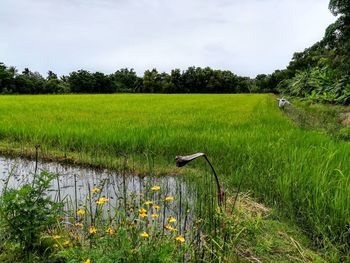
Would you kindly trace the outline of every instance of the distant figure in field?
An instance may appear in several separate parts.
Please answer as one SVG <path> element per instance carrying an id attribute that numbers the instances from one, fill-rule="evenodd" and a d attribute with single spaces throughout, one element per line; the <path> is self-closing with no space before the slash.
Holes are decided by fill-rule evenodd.
<path id="1" fill-rule="evenodd" d="M 286 105 L 290 105 L 290 102 L 288 101 L 283 97 L 278 99 L 276 100 L 278 100 L 278 104 L 279 108 L 281 108 L 283 111 Z"/>

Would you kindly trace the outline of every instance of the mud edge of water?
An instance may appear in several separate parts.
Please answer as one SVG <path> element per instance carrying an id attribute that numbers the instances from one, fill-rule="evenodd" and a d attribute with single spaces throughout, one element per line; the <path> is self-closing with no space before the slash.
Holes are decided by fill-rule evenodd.
<path id="1" fill-rule="evenodd" d="M 46 163 L 55 162 L 59 163 L 59 164 L 75 166 L 82 168 L 90 168 L 99 171 L 106 169 L 113 172 L 126 172 L 128 175 L 145 176 L 147 175 L 147 173 L 138 171 L 128 166 L 126 166 L 121 169 L 117 169 L 110 166 L 101 164 L 97 164 L 72 157 L 67 157 L 56 155 L 46 153 L 45 155 L 40 155 L 40 150 L 39 152 L 38 161 Z M 35 161 L 35 157 L 36 153 L 34 149 L 31 150 L 27 148 L 22 149 L 24 150 L 16 149 L 11 149 L 3 147 L 0 147 L 0 156 L 16 159 L 14 158 L 20 158 L 32 161 Z M 161 172 L 156 174 L 156 176 L 174 176 L 174 177 L 183 175 L 182 173 L 172 172 Z"/>

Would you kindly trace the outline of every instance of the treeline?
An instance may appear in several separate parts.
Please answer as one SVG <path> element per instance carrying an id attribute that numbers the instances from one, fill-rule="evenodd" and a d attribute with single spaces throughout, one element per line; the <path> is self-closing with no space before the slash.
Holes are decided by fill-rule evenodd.
<path id="1" fill-rule="evenodd" d="M 215 70 L 210 68 L 190 67 L 184 71 L 177 69 L 172 70 L 170 74 L 166 73 L 160 73 L 155 69 L 145 71 L 143 77 L 138 77 L 133 69 L 121 69 L 109 75 L 99 72 L 92 73 L 88 71 L 84 70 L 75 71 L 66 76 L 59 77 L 50 70 L 45 78 L 37 72 L 33 72 L 26 68 L 23 72 L 18 73 L 15 67 L 9 67 L 0 62 L 0 93 L 5 94 L 51 94 L 74 93 L 120 93 L 124 92 L 133 93 L 241 93 L 256 92 L 257 88 L 254 84 L 253 80 L 247 77 L 241 77 L 236 75 L 230 71 Z"/>
<path id="2" fill-rule="evenodd" d="M 256 84 L 261 89 L 269 89 L 276 92 L 302 97 L 318 102 L 349 105 L 350 103 L 350 0 L 331 0 L 329 4 L 329 9 L 334 15 L 338 17 L 336 21 L 328 27 L 322 40 L 316 43 L 311 47 L 304 50 L 303 52 L 295 53 L 292 60 L 285 70 L 278 70 L 269 75 L 258 75 L 256 78 Z"/>

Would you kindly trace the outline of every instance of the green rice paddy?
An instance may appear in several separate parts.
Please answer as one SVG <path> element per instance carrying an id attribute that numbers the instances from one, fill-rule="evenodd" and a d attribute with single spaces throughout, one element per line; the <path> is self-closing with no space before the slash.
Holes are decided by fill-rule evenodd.
<path id="1" fill-rule="evenodd" d="M 198 160 L 183 168 L 175 168 L 174 156 L 201 152 L 205 152 L 214 165 L 227 190 L 232 191 L 242 182 L 242 189 L 252 191 L 261 201 L 276 206 L 283 215 L 298 223 L 315 242 L 322 247 L 334 246 L 345 254 L 349 253 L 350 233 L 350 142 L 338 141 L 323 132 L 300 129 L 277 108 L 275 97 L 270 95 L 154 95 L 118 94 L 112 95 L 0 96 L 0 143 L 2 152 L 28 153 L 37 144 L 41 144 L 41 157 L 69 158 L 75 161 L 119 169 L 126 159 L 130 170 L 141 172 L 145 171 L 157 173 L 180 173 L 190 176 L 210 171 L 204 161 Z"/>

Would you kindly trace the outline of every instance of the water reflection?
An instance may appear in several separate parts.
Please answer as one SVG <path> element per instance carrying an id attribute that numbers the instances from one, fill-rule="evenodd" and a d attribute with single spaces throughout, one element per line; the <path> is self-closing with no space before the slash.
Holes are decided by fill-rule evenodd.
<path id="1" fill-rule="evenodd" d="M 106 219 L 117 218 L 116 213 L 122 212 L 127 214 L 128 217 L 135 219 L 139 217 L 139 209 L 143 207 L 147 208 L 151 211 L 159 213 L 159 221 L 166 225 L 165 218 L 171 216 L 175 216 L 178 220 L 178 227 L 185 230 L 194 217 L 193 213 L 188 209 L 194 205 L 195 190 L 189 188 L 189 185 L 182 181 L 180 177 L 168 176 L 159 177 L 151 176 L 140 177 L 135 175 L 114 172 L 106 170 L 100 170 L 60 164 L 55 162 L 38 162 L 38 174 L 42 171 L 47 171 L 57 175 L 52 185 L 52 191 L 49 193 L 54 200 L 64 202 L 64 209 L 67 211 L 73 211 L 73 215 L 80 209 L 87 209 L 93 218 L 98 206 L 96 202 L 102 197 L 109 199 L 104 206 L 103 214 Z M 35 169 L 35 161 L 18 158 L 12 159 L 0 157 L 0 194 L 8 178 L 8 188 L 15 188 L 32 182 Z M 157 211 L 151 207 L 156 204 L 162 207 Z M 154 185 L 160 186 L 160 191 L 152 190 Z M 173 197 L 174 200 L 166 201 L 164 197 Z M 151 212 L 147 215 L 152 221 Z M 187 222 L 183 219 L 186 218 Z"/>

